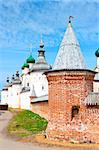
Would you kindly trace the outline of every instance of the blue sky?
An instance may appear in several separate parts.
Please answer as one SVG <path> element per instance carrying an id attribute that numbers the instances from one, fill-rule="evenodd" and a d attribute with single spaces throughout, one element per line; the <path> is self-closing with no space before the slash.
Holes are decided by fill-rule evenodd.
<path id="1" fill-rule="evenodd" d="M 85 57 L 88 68 L 93 69 L 96 64 L 96 59 L 94 54 L 96 49 L 99 47 L 99 11 L 98 13 L 99 7 L 99 0 L 0 0 L 0 89 L 4 84 L 7 76 L 10 76 L 18 70 L 21 72 L 21 66 L 25 61 L 29 54 L 29 45 L 31 44 L 33 45 L 32 52 L 33 50 L 33 55 L 36 60 L 37 56 L 37 52 L 39 48 L 39 44 L 41 35 L 42 35 L 45 44 L 46 56 L 47 61 L 51 64 L 53 64 L 62 39 L 68 23 L 68 18 L 70 15 L 74 16 L 72 23 L 77 37 L 80 43 L 82 51 Z"/>

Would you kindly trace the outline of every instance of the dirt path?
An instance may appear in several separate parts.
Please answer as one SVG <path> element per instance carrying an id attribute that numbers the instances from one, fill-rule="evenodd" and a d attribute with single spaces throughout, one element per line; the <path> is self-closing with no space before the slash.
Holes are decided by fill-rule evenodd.
<path id="1" fill-rule="evenodd" d="M 30 143 L 23 143 L 16 141 L 15 140 L 10 138 L 5 134 L 5 130 L 9 120 L 10 120 L 12 116 L 11 112 L 7 111 L 0 111 L 0 150 L 70 150 L 65 148 L 52 147 L 48 146 L 50 147 L 46 146 L 39 146 L 38 144 L 38 146 L 34 144 Z"/>
<path id="2" fill-rule="evenodd" d="M 31 143 L 22 143 L 20 142 L 14 140 L 16 139 L 12 139 L 8 137 L 5 133 L 5 130 L 9 120 L 10 120 L 12 116 L 11 112 L 7 111 L 0 111 L 0 150 L 85 150 L 85 148 L 84 149 L 82 148 L 78 149 L 80 148 L 69 148 L 59 147 L 51 146 L 39 145 Z M 90 150 L 96 150 L 98 149 L 93 149 L 92 147 L 92 149 L 90 148 Z M 89 148 L 87 149 L 86 150 L 89 150 Z"/>

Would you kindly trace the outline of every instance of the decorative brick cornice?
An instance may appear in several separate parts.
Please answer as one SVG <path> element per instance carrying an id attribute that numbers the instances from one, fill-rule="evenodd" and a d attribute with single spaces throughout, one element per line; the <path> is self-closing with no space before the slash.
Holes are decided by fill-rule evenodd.
<path id="1" fill-rule="evenodd" d="M 84 80 L 82 79 L 89 80 L 93 80 L 94 78 L 95 73 L 94 72 L 84 71 L 80 71 L 82 70 L 78 71 L 79 70 L 76 71 L 77 70 L 73 71 L 69 70 L 71 71 L 65 71 L 53 72 L 49 72 L 47 75 L 48 81 L 60 81 L 60 82 L 64 80 L 64 82 L 67 80 Z"/>

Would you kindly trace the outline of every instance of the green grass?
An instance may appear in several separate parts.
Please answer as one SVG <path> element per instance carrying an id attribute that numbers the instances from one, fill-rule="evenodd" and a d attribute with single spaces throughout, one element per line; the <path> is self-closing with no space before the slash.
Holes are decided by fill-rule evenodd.
<path id="1" fill-rule="evenodd" d="M 15 113 L 15 114 L 9 123 L 8 128 L 8 132 L 10 135 L 14 135 L 20 137 L 24 137 L 39 133 L 41 133 L 41 132 L 46 130 L 47 124 L 48 123 L 46 119 L 45 121 L 45 119 L 40 117 L 39 115 L 32 112 L 28 110 L 23 110 L 23 111 Z"/>

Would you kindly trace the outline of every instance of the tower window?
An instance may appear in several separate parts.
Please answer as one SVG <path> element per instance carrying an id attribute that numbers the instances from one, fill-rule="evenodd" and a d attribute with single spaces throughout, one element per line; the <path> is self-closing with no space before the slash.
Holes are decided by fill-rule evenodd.
<path id="1" fill-rule="evenodd" d="M 44 86 L 42 86 L 42 90 L 44 90 Z"/>
<path id="2" fill-rule="evenodd" d="M 29 83 L 27 83 L 27 86 L 29 86 Z"/>
<path id="3" fill-rule="evenodd" d="M 72 119 L 75 117 L 77 117 L 79 113 L 79 110 L 80 106 L 72 106 Z"/>

